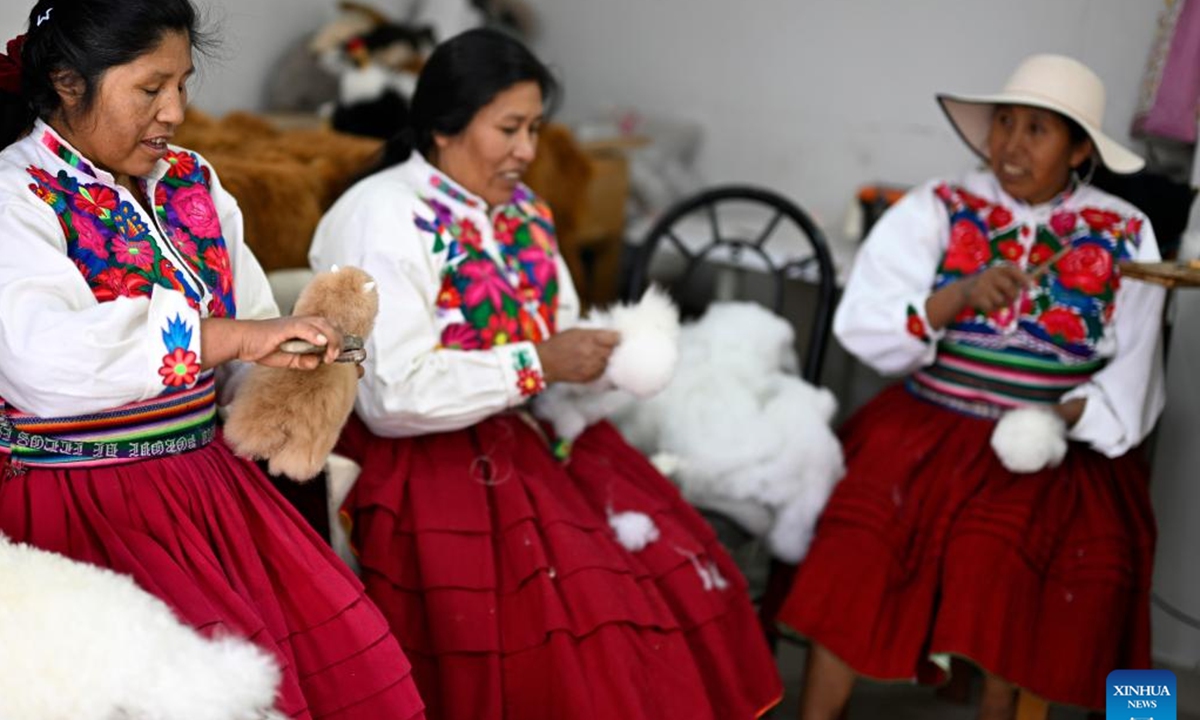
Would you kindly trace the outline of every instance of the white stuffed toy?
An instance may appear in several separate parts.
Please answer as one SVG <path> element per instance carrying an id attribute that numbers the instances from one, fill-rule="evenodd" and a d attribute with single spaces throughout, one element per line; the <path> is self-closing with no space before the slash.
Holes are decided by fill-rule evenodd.
<path id="1" fill-rule="evenodd" d="M 668 293 L 652 285 L 638 303 L 594 312 L 580 323 L 581 327 L 615 330 L 621 339 L 610 357 L 604 375 L 588 384 L 558 383 L 550 386 L 538 397 L 533 406 L 534 415 L 552 424 L 557 437 L 569 443 L 575 440 L 587 427 L 661 391 L 669 383 L 678 359 L 679 313 Z M 659 530 L 648 515 L 634 511 L 609 508 L 608 521 L 619 543 L 631 552 L 638 552 L 659 538 Z"/>
<path id="2" fill-rule="evenodd" d="M 698 323 L 682 328 L 678 368 L 668 388 L 650 400 L 632 407 L 613 418 L 629 440 L 662 465 L 674 466 L 673 476 L 688 499 L 700 506 L 728 505 L 724 501 L 746 501 L 770 509 L 768 527 L 746 519 L 742 524 L 750 533 L 765 535 L 774 556 L 795 563 L 805 556 L 816 520 L 845 468 L 840 444 L 829 426 L 838 408 L 832 393 L 797 378 L 793 330 L 787 322 L 754 303 L 716 303 Z"/>
<path id="3" fill-rule="evenodd" d="M 247 641 L 231 637 L 209 641 L 176 619 L 166 604 L 139 588 L 132 580 L 117 573 L 24 545 L 14 544 L 0 534 L 0 718 L 7 720 L 115 720 L 119 719 L 188 720 L 283 720 L 272 708 L 281 674 L 273 656 Z"/>
<path id="4" fill-rule="evenodd" d="M 991 438 L 991 445 L 1005 468 L 1014 473 L 1035 473 L 1047 467 L 1056 467 L 1061 464 L 1068 450 L 1066 422 L 1050 408 L 1030 406 L 1009 411 L 998 421 Z"/>

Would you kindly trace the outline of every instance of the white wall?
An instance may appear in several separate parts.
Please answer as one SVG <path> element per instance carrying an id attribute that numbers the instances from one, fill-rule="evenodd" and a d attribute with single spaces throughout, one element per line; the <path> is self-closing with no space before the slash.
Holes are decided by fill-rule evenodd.
<path id="1" fill-rule="evenodd" d="M 818 216 L 828 230 L 837 230 L 844 208 L 860 184 L 876 180 L 913 183 L 969 166 L 971 158 L 948 126 L 932 97 L 937 91 L 984 92 L 998 89 L 1017 62 L 1027 54 L 1050 51 L 1071 54 L 1091 66 L 1106 82 L 1110 96 L 1107 129 L 1125 140 L 1162 2 L 1144 0 L 742 0 L 531 0 L 544 30 L 537 45 L 541 56 L 559 69 L 565 85 L 564 118 L 571 119 L 611 106 L 631 106 L 646 114 L 662 114 L 697 120 L 707 132 L 699 167 L 709 182 L 751 181 L 779 189 Z"/>

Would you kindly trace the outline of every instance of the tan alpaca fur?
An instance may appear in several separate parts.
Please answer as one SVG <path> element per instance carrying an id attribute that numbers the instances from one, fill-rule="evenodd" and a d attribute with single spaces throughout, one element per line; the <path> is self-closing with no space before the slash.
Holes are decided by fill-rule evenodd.
<path id="1" fill-rule="evenodd" d="M 270 472 L 303 482 L 311 479 L 321 471 L 353 407 L 357 381 L 357 369 L 353 363 L 334 363 L 309 371 L 252 366 L 230 406 L 223 433 L 231 448 L 240 456 L 255 459 L 268 459 Z M 378 307 L 378 295 L 370 275 L 358 268 L 345 267 L 316 275 L 301 293 L 295 305 L 294 315 L 322 315 L 345 332 L 365 339 L 372 330 Z"/>

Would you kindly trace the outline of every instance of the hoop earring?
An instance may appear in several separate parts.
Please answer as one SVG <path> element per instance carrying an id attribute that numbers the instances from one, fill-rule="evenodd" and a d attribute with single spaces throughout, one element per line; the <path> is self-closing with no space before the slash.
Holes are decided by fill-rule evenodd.
<path id="1" fill-rule="evenodd" d="M 1090 185 L 1094 177 L 1096 169 L 1097 163 L 1095 159 L 1089 159 L 1088 164 L 1088 168 L 1084 176 L 1080 176 L 1078 168 L 1072 168 L 1071 173 L 1072 180 L 1078 185 Z"/>

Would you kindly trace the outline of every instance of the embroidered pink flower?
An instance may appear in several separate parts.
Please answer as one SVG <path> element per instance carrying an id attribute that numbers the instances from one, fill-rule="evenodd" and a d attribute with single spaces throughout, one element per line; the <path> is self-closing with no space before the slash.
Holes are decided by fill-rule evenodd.
<path id="1" fill-rule="evenodd" d="M 187 177 L 195 170 L 196 164 L 195 158 L 191 153 L 173 151 L 169 151 L 164 159 L 169 165 L 167 174 L 170 177 L 182 179 Z"/>
<path id="2" fill-rule="evenodd" d="M 111 188 L 101 185 L 95 184 L 80 187 L 80 193 L 73 196 L 72 202 L 76 209 L 94 216 L 101 217 L 106 211 L 110 212 L 116 209 L 118 204 L 118 198 Z"/>
<path id="3" fill-rule="evenodd" d="M 1008 226 L 1013 220 L 1013 215 L 1008 209 L 1001 206 L 995 206 L 989 213 L 987 219 L 988 225 L 993 229 L 999 229 Z"/>
<path id="4" fill-rule="evenodd" d="M 556 275 L 557 269 L 555 264 L 542 248 L 536 247 L 529 247 L 520 251 L 517 256 L 519 262 L 528 268 L 529 273 L 538 287 L 545 287 Z"/>
<path id="5" fill-rule="evenodd" d="M 233 280 L 228 253 L 225 248 L 215 245 L 211 245 L 203 251 L 203 259 L 208 268 L 217 274 L 219 282 L 219 290 L 223 293 L 231 292 Z"/>
<path id="6" fill-rule="evenodd" d="M 1073 250 L 1055 264 L 1060 283 L 1065 287 L 1078 290 L 1089 295 L 1096 295 L 1103 292 L 1113 272 L 1113 263 L 1111 254 L 1101 247 L 1088 243 Z"/>
<path id="7" fill-rule="evenodd" d="M 198 252 L 196 243 L 186 232 L 177 227 L 171 227 L 169 234 L 170 238 L 175 247 L 189 260 L 194 262 L 197 258 Z"/>
<path id="8" fill-rule="evenodd" d="M 456 323 L 447 326 L 442 332 L 440 343 L 443 348 L 459 350 L 476 350 L 483 347 L 483 341 L 478 332 L 473 326 L 465 323 Z"/>
<path id="9" fill-rule="evenodd" d="M 162 378 L 162 383 L 170 387 L 179 387 L 193 384 L 200 370 L 196 354 L 183 348 L 178 348 L 163 357 L 163 364 L 158 371 Z"/>
<path id="10" fill-rule="evenodd" d="M 545 389 L 545 384 L 542 376 L 536 369 L 528 368 L 517 370 L 518 378 L 517 385 L 522 395 L 526 397 L 536 395 Z"/>
<path id="11" fill-rule="evenodd" d="M 1060 211 L 1052 215 L 1049 222 L 1052 232 L 1059 237 L 1064 237 L 1073 232 L 1078 222 L 1078 217 L 1074 212 Z"/>
<path id="12" fill-rule="evenodd" d="M 112 238 L 111 247 L 114 255 L 119 262 L 128 265 L 132 265 L 144 270 L 148 269 L 153 266 L 154 262 L 153 252 L 149 242 L 145 241 L 128 239 L 119 236 Z"/>
<path id="13" fill-rule="evenodd" d="M 503 307 L 503 299 L 506 297 L 514 299 L 514 291 L 506 279 L 500 275 L 495 264 L 490 260 L 474 260 L 463 262 L 459 267 L 459 271 L 469 282 L 464 294 L 464 301 L 469 307 L 474 307 L 488 301 L 494 309 L 498 311 Z"/>
<path id="14" fill-rule="evenodd" d="M 192 185 L 178 189 L 170 200 L 170 205 L 181 221 L 193 235 L 199 238 L 216 238 L 221 236 L 220 222 L 208 190 L 200 185 Z"/>
<path id="15" fill-rule="evenodd" d="M 998 248 L 1001 255 L 1006 259 L 1013 262 L 1018 261 L 1024 254 L 1024 247 L 1018 242 L 1014 240 L 1007 240 L 999 243 Z"/>
<path id="16" fill-rule="evenodd" d="M 485 343 L 490 347 L 505 345 L 517 340 L 517 324 L 514 318 L 500 314 L 494 314 L 489 318 L 487 327 L 482 329 L 481 334 Z"/>
<path id="17" fill-rule="evenodd" d="M 1095 208 L 1087 208 L 1080 212 L 1081 216 L 1091 229 L 1098 231 L 1109 230 L 1121 220 L 1121 216 L 1114 212 Z"/>
<path id="18" fill-rule="evenodd" d="M 107 237 L 87 215 L 78 215 L 73 218 L 73 225 L 78 237 L 79 246 L 90 251 L 99 259 L 104 260 L 110 256 L 107 247 Z"/>
<path id="19" fill-rule="evenodd" d="M 955 222 L 951 230 L 951 236 L 944 263 L 945 269 L 970 274 L 980 269 L 990 260 L 991 252 L 990 245 L 977 225 L 970 220 L 962 219 Z"/>
<path id="20" fill-rule="evenodd" d="M 1070 343 L 1080 343 L 1087 335 L 1087 330 L 1084 326 L 1083 320 L 1073 309 L 1062 307 L 1053 307 L 1046 311 L 1038 318 L 1038 322 L 1050 337 L 1062 339 Z"/>

